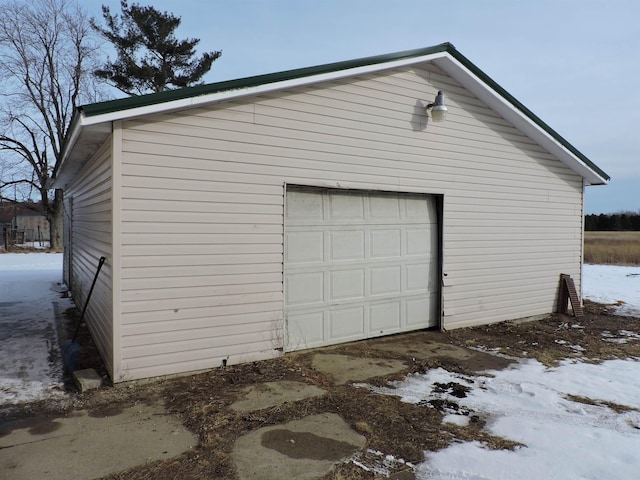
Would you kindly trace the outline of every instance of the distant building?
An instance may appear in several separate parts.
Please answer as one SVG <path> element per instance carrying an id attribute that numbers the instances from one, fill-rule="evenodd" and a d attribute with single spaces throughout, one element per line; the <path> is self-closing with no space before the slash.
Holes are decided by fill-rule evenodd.
<path id="1" fill-rule="evenodd" d="M 27 206 L 24 204 L 17 204 L 13 202 L 0 202 L 0 242 L 4 247 L 7 240 L 12 244 L 23 244 L 29 242 L 42 242 L 49 241 L 49 223 L 45 216 L 38 212 L 39 205 L 35 204 Z"/>

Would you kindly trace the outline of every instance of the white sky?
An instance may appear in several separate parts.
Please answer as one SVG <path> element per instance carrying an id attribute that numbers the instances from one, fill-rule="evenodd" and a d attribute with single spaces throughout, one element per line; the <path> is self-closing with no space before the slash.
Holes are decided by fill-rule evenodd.
<path id="1" fill-rule="evenodd" d="M 139 0 L 140 5 L 153 4 L 156 8 L 182 17 L 182 24 L 176 36 L 201 38 L 200 50 L 222 50 L 223 54 L 205 78 L 207 83 L 435 45 L 447 41 L 453 43 L 459 51 L 612 177 L 609 186 L 587 188 L 586 213 L 598 213 L 640 209 L 640 196 L 635 192 L 640 181 L 639 155 L 640 151 L 640 89 L 637 84 L 640 68 L 637 51 L 640 46 L 640 3 L 636 0 L 451 0 L 446 2 L 429 0 L 230 0 L 213 2 L 209 0 Z M 91 14 L 101 18 L 100 4 L 108 5 L 113 13 L 120 12 L 120 0 L 80 0 Z"/>

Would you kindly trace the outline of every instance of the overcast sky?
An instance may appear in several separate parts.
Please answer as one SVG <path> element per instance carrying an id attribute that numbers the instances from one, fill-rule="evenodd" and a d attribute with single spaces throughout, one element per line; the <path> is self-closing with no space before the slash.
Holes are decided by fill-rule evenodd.
<path id="1" fill-rule="evenodd" d="M 201 38 L 200 51 L 222 50 L 223 54 L 204 79 L 207 83 L 429 46 L 451 41 L 459 51 L 612 177 L 608 186 L 587 187 L 586 213 L 606 213 L 624 210 L 640 212 L 640 0 L 630 0 L 248 0 L 139 0 L 140 5 L 150 5 L 183 18 L 177 37 Z M 79 0 L 91 14 L 101 18 L 100 5 L 108 5 L 113 13 L 120 12 L 120 0 Z"/>

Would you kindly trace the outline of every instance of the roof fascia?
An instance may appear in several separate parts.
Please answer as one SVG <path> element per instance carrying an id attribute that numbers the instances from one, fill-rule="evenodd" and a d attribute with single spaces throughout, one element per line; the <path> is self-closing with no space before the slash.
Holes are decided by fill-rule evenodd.
<path id="1" fill-rule="evenodd" d="M 610 178 L 607 174 L 574 147 L 548 125 L 522 104 L 454 48 L 450 48 L 449 55 L 433 62 L 439 67 L 489 106 L 494 109 L 517 128 L 526 133 L 541 146 L 587 180 L 591 185 L 600 185 L 607 184 Z"/>
<path id="2" fill-rule="evenodd" d="M 70 157 L 76 145 L 88 130 L 97 129 L 105 132 L 109 129 L 105 127 L 113 121 L 125 120 L 150 114 L 165 113 L 264 93 L 340 79 L 429 61 L 445 56 L 453 46 L 447 42 L 431 47 L 318 66 L 299 69 L 184 89 L 87 105 L 77 109 L 72 120 L 67 139 L 62 152 L 62 159 L 53 175 L 53 188 L 61 188 L 71 175 L 71 171 L 77 169 L 69 167 Z M 174 100 L 165 100 L 177 95 L 181 97 Z M 208 90 L 214 90 L 210 93 L 199 93 Z M 105 133 L 104 139 L 109 135 Z"/>
<path id="3" fill-rule="evenodd" d="M 129 119 L 150 114 L 164 113 L 189 108 L 251 96 L 329 81 L 396 68 L 419 63 L 428 62 L 446 56 L 446 51 L 416 57 L 406 58 L 393 61 L 316 74 L 308 76 L 285 80 L 238 89 L 225 90 L 207 94 L 159 103 L 152 104 L 90 116 L 82 115 L 82 125 L 92 125 L 112 121 Z"/>
<path id="4" fill-rule="evenodd" d="M 65 141 L 62 148 L 61 155 L 62 161 L 56 165 L 52 173 L 52 178 L 54 179 L 58 176 L 58 171 L 61 169 L 71 150 L 76 143 L 80 134 L 82 125 L 82 113 L 80 109 L 76 109 L 73 114 Z"/>
<path id="5" fill-rule="evenodd" d="M 68 134 L 62 149 L 61 161 L 56 165 L 49 188 L 65 188 L 67 183 L 73 177 L 101 146 L 111 133 L 112 126 L 112 122 L 104 122 L 88 126 L 83 122 L 86 117 L 77 109 L 72 119 Z"/>
<path id="6" fill-rule="evenodd" d="M 131 109 L 154 104 L 158 104 L 231 90 L 241 90 L 245 88 L 307 77 L 312 77 L 325 73 L 333 73 L 345 70 L 353 70 L 354 68 L 379 64 L 388 64 L 395 61 L 420 57 L 435 53 L 447 51 L 454 48 L 449 42 L 435 46 L 338 62 L 254 76 L 208 84 L 200 85 L 150 94 L 130 97 L 114 100 L 89 104 L 82 107 L 87 117 L 106 113 Z"/>
<path id="7" fill-rule="evenodd" d="M 432 62 L 470 91 L 519 129 L 585 179 L 590 184 L 607 184 L 610 177 L 562 137 L 460 53 L 448 42 L 433 47 L 294 70 L 172 91 L 88 105 L 79 109 L 73 119 L 69 138 L 63 150 L 61 168 L 86 129 L 106 130 L 106 123 L 153 114 L 163 113 L 291 88 L 303 86 L 427 62 Z"/>

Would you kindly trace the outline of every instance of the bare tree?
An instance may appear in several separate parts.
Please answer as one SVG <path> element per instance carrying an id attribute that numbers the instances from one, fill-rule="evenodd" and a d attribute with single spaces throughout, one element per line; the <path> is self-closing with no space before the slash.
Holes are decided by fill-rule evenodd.
<path id="1" fill-rule="evenodd" d="M 92 72 L 95 68 L 98 49 L 87 13 L 73 0 L 14 0 L 4 3 L 0 17 L 0 167 L 0 199 L 13 200 L 14 193 L 18 192 L 19 200 L 37 199 L 41 204 L 42 212 L 50 222 L 51 248 L 62 247 L 62 191 L 49 192 L 51 174 L 60 160 L 64 141 L 76 106 L 87 101 L 96 101 Z"/>

